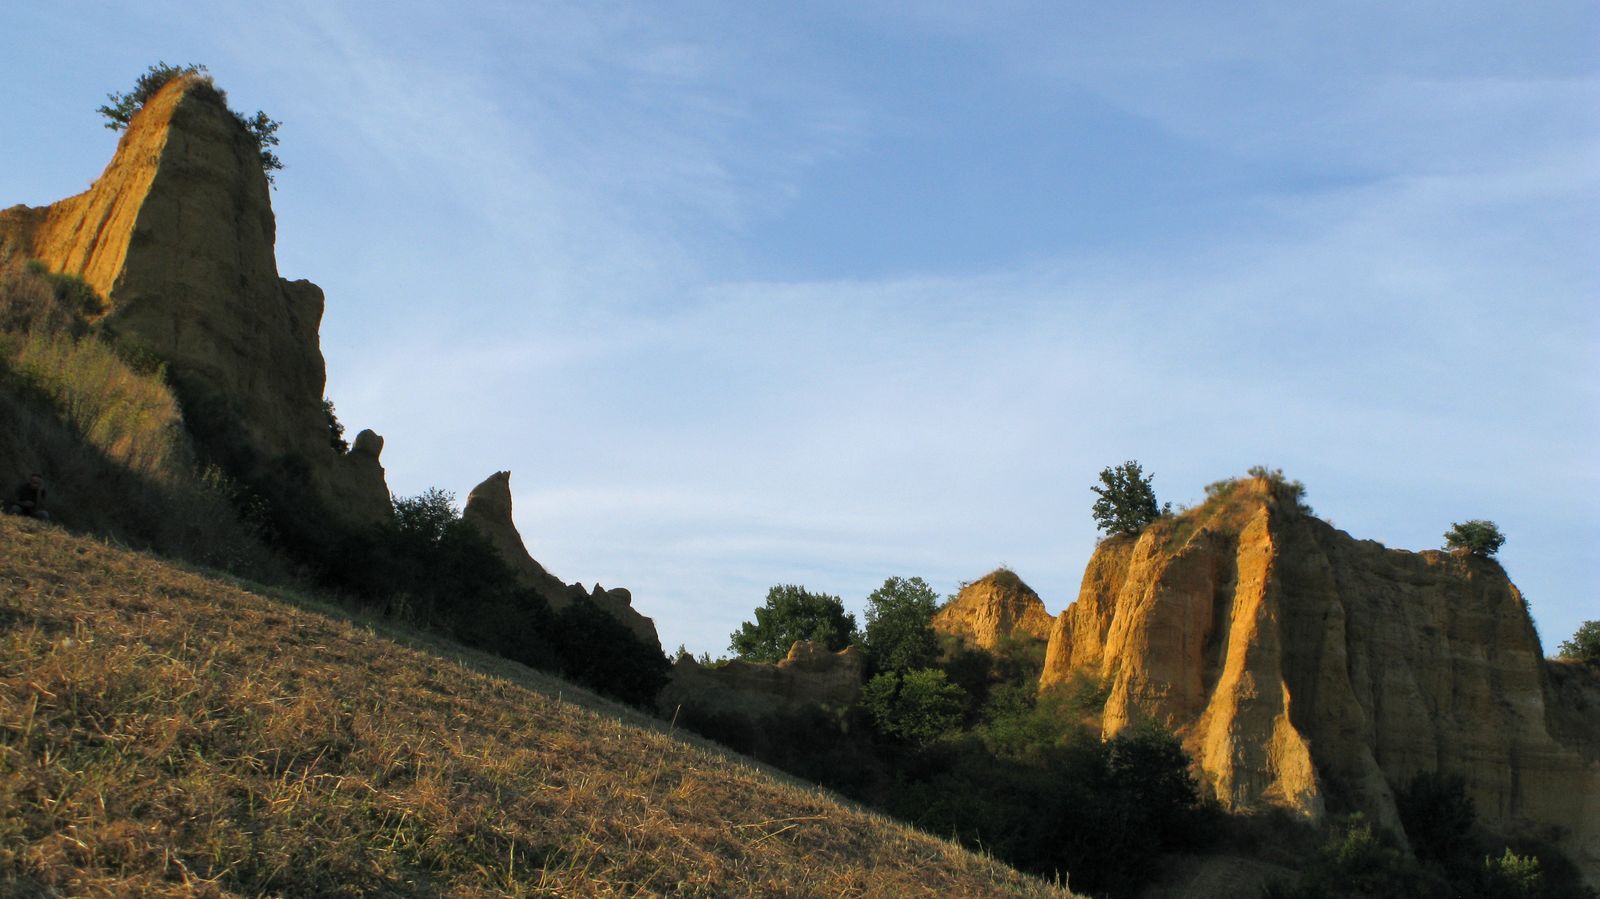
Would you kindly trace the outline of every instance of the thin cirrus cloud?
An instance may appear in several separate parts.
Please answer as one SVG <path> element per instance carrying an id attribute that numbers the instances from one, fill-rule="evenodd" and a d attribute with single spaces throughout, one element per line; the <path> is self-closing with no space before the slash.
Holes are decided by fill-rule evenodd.
<path id="1" fill-rule="evenodd" d="M 518 524 L 540 561 L 565 578 L 628 586 L 669 645 L 716 652 L 773 582 L 795 582 L 842 595 L 854 608 L 887 575 L 922 575 L 943 591 L 1006 561 L 1060 610 L 1071 598 L 1093 542 L 1088 486 L 1101 466 L 1138 457 L 1166 499 L 1197 501 L 1204 483 L 1266 462 L 1306 481 L 1315 507 L 1355 534 L 1414 549 L 1436 545 L 1450 520 L 1490 516 L 1511 534 L 1502 556 L 1553 645 L 1582 619 L 1600 535 L 1599 307 L 1600 79 L 1592 54 L 1599 16 L 1582 4 L 1345 4 L 1306 11 L 1268 2 L 1202 10 L 1140 4 L 819 4 L 762 11 L 736 4 L 470 3 L 280 3 L 191 15 L 175 2 L 107 13 L 65 0 L 48 10 L 6 11 L 42 46 L 85 46 L 85 68 L 33 83 L 45 60 L 16 67 L 25 88 L 0 97 L 0 118 L 79 135 L 99 96 L 157 58 L 206 61 L 237 103 L 282 117 L 286 171 L 276 194 L 280 268 L 325 287 L 329 389 L 346 423 L 383 432 L 391 486 L 405 495 L 439 484 L 461 495 L 492 470 L 512 468 Z M 0 170 L 53 172 L 60 166 L 0 133 Z M 42 123 L 37 96 L 82 113 Z M 17 198 L 39 203 L 82 187 L 34 189 Z"/>

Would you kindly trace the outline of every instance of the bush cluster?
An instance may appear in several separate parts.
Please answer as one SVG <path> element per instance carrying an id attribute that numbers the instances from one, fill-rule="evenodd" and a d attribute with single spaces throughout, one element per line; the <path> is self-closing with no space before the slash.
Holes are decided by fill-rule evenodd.
<path id="1" fill-rule="evenodd" d="M 22 478 L 34 470 L 46 476 L 50 510 L 57 523 L 110 537 L 131 545 L 263 580 L 282 577 L 281 569 L 250 528 L 238 521 L 231 498 L 236 485 L 219 471 L 198 461 L 162 363 L 100 329 L 96 317 L 105 302 L 79 277 L 49 272 L 42 263 L 11 257 L 0 261 L 0 422 L 0 479 Z M 12 483 L 0 482 L 0 490 L 10 490 Z"/>
<path id="2" fill-rule="evenodd" d="M 556 611 L 537 592 L 521 585 L 488 540 L 463 520 L 451 493 L 435 488 L 414 497 L 394 499 L 392 521 L 367 532 L 347 535 L 324 568 L 324 581 L 390 615 L 535 668 L 558 673 L 573 681 L 634 705 L 647 706 L 665 683 L 669 664 L 659 650 L 640 641 L 629 629 L 587 598 L 576 597 Z"/>
<path id="3" fill-rule="evenodd" d="M 1584 621 L 1571 638 L 1561 643 L 1559 649 L 1559 657 L 1583 662 L 1589 666 L 1600 669 L 1600 620 Z"/>
<path id="4" fill-rule="evenodd" d="M 226 94 L 212 83 L 204 64 L 173 65 L 160 61 L 136 78 L 133 90 L 126 92 L 114 92 L 107 95 L 110 102 L 96 109 L 106 120 L 105 127 L 114 131 L 126 128 L 134 115 L 165 85 L 176 78 L 194 75 L 202 77 L 207 88 L 226 106 Z M 272 149 L 280 143 L 276 133 L 282 124 L 261 111 L 249 116 L 230 108 L 229 112 L 242 130 L 249 136 L 257 148 L 263 172 L 270 184 L 275 184 L 275 173 L 285 167 Z"/>
<path id="5" fill-rule="evenodd" d="M 1395 836 L 1357 814 L 1336 822 L 1324 846 L 1303 869 L 1297 883 L 1276 883 L 1267 890 L 1266 899 L 1355 899 L 1373 896 L 1403 896 L 1421 899 L 1596 899 L 1596 892 L 1584 886 L 1576 870 L 1553 848 L 1536 844 L 1514 845 L 1489 840 L 1478 830 L 1475 810 L 1461 778 L 1426 771 L 1396 790 L 1396 807 L 1413 853 L 1404 852 Z"/>
<path id="6" fill-rule="evenodd" d="M 1036 687 L 1043 665 L 1043 640 L 1006 640 L 992 651 L 934 634 L 930 622 L 939 605 L 919 578 L 890 578 L 867 599 L 867 632 L 861 643 L 871 675 L 851 709 L 812 709 L 753 721 L 744 716 L 686 712 L 678 723 L 798 776 L 815 781 L 934 833 L 947 835 L 1027 871 L 1049 877 L 1070 874 L 1073 889 L 1093 895 L 1132 895 L 1155 874 L 1158 853 L 1204 843 L 1213 811 L 1201 799 L 1188 759 L 1174 735 L 1148 724 L 1103 741 L 1094 721 L 1107 696 L 1103 685 L 1083 675 L 1040 696 Z M 778 634 L 767 654 L 794 634 L 845 631 L 840 600 L 793 586 L 778 586 L 744 631 Z"/>

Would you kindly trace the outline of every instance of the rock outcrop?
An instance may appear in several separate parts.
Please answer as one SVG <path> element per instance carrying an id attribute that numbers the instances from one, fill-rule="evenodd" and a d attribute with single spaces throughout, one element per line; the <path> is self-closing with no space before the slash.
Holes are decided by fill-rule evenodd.
<path id="1" fill-rule="evenodd" d="M 553 610 L 560 610 L 575 601 L 590 601 L 623 624 L 644 643 L 660 651 L 660 642 L 653 621 L 632 608 L 630 591 L 624 588 L 605 589 L 597 583 L 591 591 L 576 583 L 568 585 L 550 573 L 531 556 L 513 522 L 509 470 L 493 473 L 470 492 L 463 514 L 463 520 L 484 536 L 511 568 L 521 583 L 537 592 Z"/>
<path id="2" fill-rule="evenodd" d="M 983 649 L 992 650 L 1004 640 L 1013 638 L 1048 639 L 1053 622 L 1040 597 L 1012 571 L 1002 567 L 963 587 L 953 599 L 935 614 L 931 625 L 939 632 L 959 636 Z"/>
<path id="3" fill-rule="evenodd" d="M 355 524 L 382 521 L 390 515 L 390 499 L 377 453 L 382 440 L 358 440 L 358 451 L 343 455 L 332 448 L 322 404 L 326 373 L 317 335 L 325 299 L 316 284 L 279 278 L 274 254 L 275 222 L 257 145 L 227 108 L 224 98 L 204 77 L 189 75 L 170 81 L 134 115 L 111 162 L 88 191 L 43 208 L 14 207 L 0 214 L 0 244 L 42 261 L 52 271 L 80 276 L 109 302 L 99 327 L 164 359 L 193 430 L 227 442 L 234 463 L 256 469 L 301 473 L 330 511 Z"/>
<path id="4" fill-rule="evenodd" d="M 1048 687 L 1082 671 L 1100 677 L 1110 689 L 1102 724 L 1108 736 L 1143 717 L 1173 725 L 1192 754 L 1210 791 L 1229 809 L 1281 806 L 1317 819 L 1330 810 L 1358 810 L 1399 831 L 1392 791 L 1422 771 L 1463 776 L 1483 822 L 1498 830 L 1554 836 L 1593 883 L 1600 877 L 1600 722 L 1566 711 L 1522 598 L 1496 562 L 1459 553 L 1397 551 L 1351 537 L 1302 511 L 1266 479 L 1237 481 L 1231 494 L 1146 529 L 1138 538 L 1112 537 L 1098 547 L 1084 576 L 1079 598 L 1054 621 L 1040 686 Z"/>
<path id="5" fill-rule="evenodd" d="M 854 703 L 859 694 L 866 665 L 865 656 L 854 645 L 834 653 L 811 641 L 796 641 L 784 659 L 772 664 L 735 659 L 714 667 L 701 665 L 688 655 L 675 661 L 669 682 L 658 697 L 657 707 L 669 717 L 683 710 L 704 715 L 737 715 L 757 723 L 763 716 L 790 713 L 812 706 L 843 710 Z"/>

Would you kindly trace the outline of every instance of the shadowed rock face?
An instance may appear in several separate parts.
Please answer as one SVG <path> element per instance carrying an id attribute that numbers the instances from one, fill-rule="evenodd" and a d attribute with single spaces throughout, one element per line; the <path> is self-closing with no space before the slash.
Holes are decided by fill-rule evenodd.
<path id="1" fill-rule="evenodd" d="M 313 488 L 334 513 L 356 523 L 380 522 L 390 516 L 390 499 L 376 451 L 382 440 L 366 442 L 366 451 L 342 455 L 331 448 L 321 405 L 326 375 L 317 335 L 324 304 L 323 292 L 311 282 L 280 279 L 274 256 L 275 222 L 256 146 L 206 80 L 190 76 L 171 81 L 133 117 L 110 164 L 88 191 L 41 209 L 15 208 L 0 214 L 0 242 L 19 248 L 54 271 L 80 276 L 109 302 L 101 327 L 162 357 L 190 415 L 210 416 L 209 428 L 227 431 L 265 465 L 288 459 L 304 465 Z"/>
<path id="2" fill-rule="evenodd" d="M 755 722 L 765 715 L 791 712 L 811 705 L 842 709 L 854 703 L 860 692 L 866 659 L 854 645 L 835 653 L 811 641 L 796 641 L 784 659 L 771 664 L 734 659 L 716 668 L 703 666 L 688 656 L 679 659 L 673 666 L 670 680 L 656 701 L 663 714 L 672 715 L 681 708 L 707 714 L 740 714 Z"/>
<path id="3" fill-rule="evenodd" d="M 560 610 L 575 601 L 590 601 L 623 624 L 643 642 L 660 652 L 660 642 L 652 620 L 631 608 L 631 592 L 624 588 L 606 590 L 597 583 L 591 592 L 579 584 L 567 584 L 548 572 L 531 556 L 513 522 L 509 471 L 495 472 L 472 490 L 463 511 L 463 519 L 486 538 L 512 569 L 521 583 L 537 592 L 553 610 Z"/>
<path id="4" fill-rule="evenodd" d="M 1047 687 L 1083 670 L 1102 678 L 1110 688 L 1102 725 L 1109 736 L 1139 718 L 1152 717 L 1176 727 L 1219 801 L 1233 809 L 1275 804 L 1319 819 L 1328 808 L 1361 810 L 1398 831 L 1393 790 L 1424 770 L 1462 775 L 1484 823 L 1502 830 L 1559 831 L 1559 841 L 1594 883 L 1600 868 L 1600 720 L 1571 713 L 1573 684 L 1559 694 L 1520 594 L 1497 563 L 1463 554 L 1395 551 L 1350 536 L 1276 498 L 1268 481 L 1242 481 L 1231 496 L 1153 525 L 1137 538 L 1111 538 L 1100 544 L 1085 573 L 1079 597 L 1053 624 L 1041 686 Z"/>
<path id="5" fill-rule="evenodd" d="M 935 614 L 931 624 L 937 631 L 962 637 L 980 648 L 992 650 L 1005 638 L 1025 637 L 1043 640 L 1049 636 L 1052 620 L 1039 596 L 1014 573 L 1001 568 L 962 588 L 954 599 Z"/>

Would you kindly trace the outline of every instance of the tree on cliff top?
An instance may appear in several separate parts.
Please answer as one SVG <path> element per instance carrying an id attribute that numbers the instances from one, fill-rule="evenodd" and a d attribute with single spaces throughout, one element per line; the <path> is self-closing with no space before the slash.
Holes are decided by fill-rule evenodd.
<path id="1" fill-rule="evenodd" d="M 1581 661 L 1592 667 L 1600 668 L 1600 620 L 1584 621 L 1571 638 L 1561 643 L 1559 650 L 1559 657 Z"/>
<path id="2" fill-rule="evenodd" d="M 777 585 L 769 590 L 764 606 L 755 610 L 755 622 L 743 622 L 740 629 L 731 635 L 730 649 L 739 657 L 751 661 L 774 662 L 784 658 L 795 641 L 806 640 L 822 643 L 830 652 L 842 649 L 858 636 L 855 615 L 846 613 L 839 597 L 823 594 L 814 594 L 797 585 Z"/>
<path id="3" fill-rule="evenodd" d="M 1102 485 L 1091 488 L 1099 497 L 1092 506 L 1092 513 L 1099 529 L 1111 535 L 1135 535 L 1162 515 L 1170 512 L 1170 502 L 1164 507 L 1158 506 L 1152 486 L 1153 475 L 1145 476 L 1139 463 L 1132 459 L 1117 466 L 1104 468 L 1099 475 Z"/>
<path id="4" fill-rule="evenodd" d="M 161 88 L 174 79 L 191 75 L 202 76 L 206 84 L 225 105 L 227 95 L 212 84 L 205 65 L 196 63 L 180 66 L 171 65 L 162 61 L 150 67 L 136 79 L 133 91 L 125 93 L 108 93 L 109 104 L 98 107 L 97 111 L 108 120 L 104 127 L 117 132 L 127 127 L 133 117 Z M 283 163 L 270 148 L 278 145 L 279 140 L 276 133 L 281 124 L 260 110 L 250 117 L 230 108 L 229 112 L 256 144 L 263 171 L 269 183 L 275 185 L 274 173 L 284 168 Z"/>
<path id="5" fill-rule="evenodd" d="M 1492 557 L 1505 542 L 1505 537 L 1494 522 L 1487 520 L 1475 519 L 1460 523 L 1453 523 L 1450 529 L 1444 534 L 1447 549 L 1466 549 L 1474 555 L 1486 558 Z"/>

